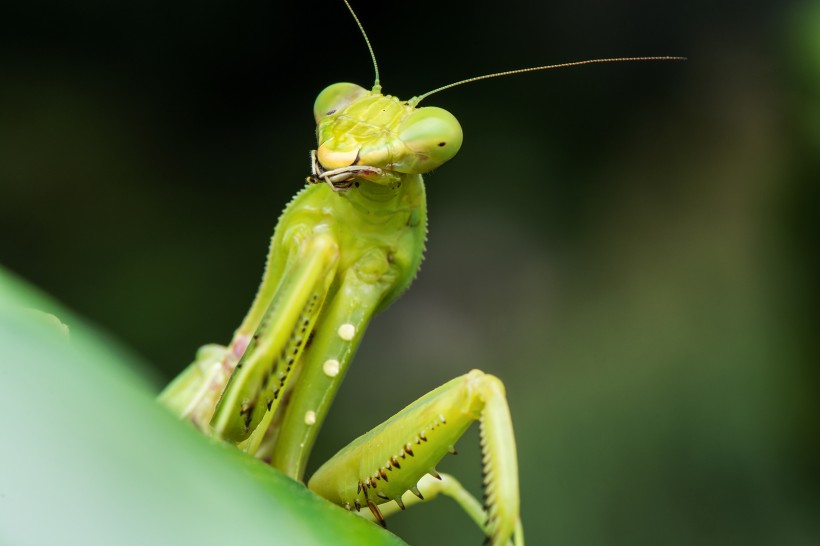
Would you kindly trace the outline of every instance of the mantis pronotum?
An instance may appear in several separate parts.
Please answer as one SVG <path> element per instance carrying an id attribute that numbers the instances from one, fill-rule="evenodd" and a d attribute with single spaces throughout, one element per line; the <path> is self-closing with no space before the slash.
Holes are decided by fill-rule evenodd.
<path id="1" fill-rule="evenodd" d="M 462 143 L 461 127 L 453 115 L 437 107 L 417 107 L 421 100 L 435 92 L 470 81 L 554 67 L 629 60 L 666 60 L 674 57 L 648 57 L 636 59 L 600 59 L 486 75 L 451 84 L 405 101 L 382 93 L 373 50 L 365 34 L 377 77 L 371 91 L 351 83 L 334 83 L 319 94 L 314 107 L 319 147 L 311 153 L 311 171 L 307 186 L 288 204 L 275 230 L 262 283 L 250 310 L 228 346 L 203 346 L 194 362 L 160 395 L 163 402 L 206 433 L 222 438 L 265 460 L 294 479 L 301 480 L 315 439 L 370 319 L 407 289 L 420 265 L 426 232 L 425 188 L 421 175 L 438 167 L 456 155 Z M 340 451 L 310 478 L 308 488 L 351 511 L 368 507 L 374 518 L 384 525 L 383 504 L 403 509 L 407 503 L 442 492 L 453 497 L 483 529 L 492 545 L 523 544 L 515 439 L 503 385 L 499 379 L 475 369 L 430 392 Z M 440 475 L 434 468 L 474 420 L 481 424 L 485 496 L 483 507 L 452 478 Z M 364 30 L 345 0 L 363 35 Z"/>

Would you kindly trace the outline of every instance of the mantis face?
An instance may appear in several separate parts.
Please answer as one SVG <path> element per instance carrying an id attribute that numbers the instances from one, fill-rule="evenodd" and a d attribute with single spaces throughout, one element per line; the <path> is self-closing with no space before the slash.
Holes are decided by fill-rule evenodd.
<path id="1" fill-rule="evenodd" d="M 318 96 L 314 105 L 314 116 L 317 123 L 318 148 L 315 153 L 312 182 L 326 181 L 336 189 L 349 188 L 354 177 L 389 186 L 397 186 L 403 174 L 424 174 L 440 166 L 453 157 L 461 147 L 463 137 L 460 125 L 454 116 L 445 110 L 437 107 L 414 107 L 414 101 L 402 101 L 395 97 L 367 90 L 353 83 L 338 83 L 325 88 Z"/>

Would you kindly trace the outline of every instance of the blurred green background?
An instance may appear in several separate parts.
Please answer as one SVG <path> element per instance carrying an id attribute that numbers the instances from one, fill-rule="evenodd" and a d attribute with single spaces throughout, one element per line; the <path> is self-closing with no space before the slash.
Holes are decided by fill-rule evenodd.
<path id="1" fill-rule="evenodd" d="M 505 2 L 421 0 L 403 5 L 362 1 L 354 3 L 378 54 L 385 92 L 408 97 L 461 78 L 498 70 L 599 57 L 672 54 L 689 56 L 689 62 L 604 65 L 499 79 L 447 91 L 428 100 L 456 114 L 466 136 L 460 156 L 428 177 L 430 232 L 426 259 L 414 288 L 372 325 L 322 435 L 312 466 L 425 391 L 475 366 L 504 379 L 518 435 L 524 525 L 530 545 L 817 544 L 820 539 L 817 338 L 817 209 L 820 174 L 820 2 Z M 227 342 L 255 293 L 271 231 L 283 204 L 302 186 L 313 141 L 312 101 L 323 86 L 340 80 L 369 85 L 373 76 L 364 45 L 341 1 L 303 2 L 40 2 L 4 6 L 0 31 L 0 261 L 112 333 L 152 365 L 158 390 L 205 342 Z M 480 533 L 446 500 L 396 516 L 389 526 L 412 544 L 480 544 Z M 476 491 L 481 483 L 476 433 L 459 444 L 460 455 L 441 464 Z M 356 387 L 377 377 L 386 385 L 362 400 Z"/>

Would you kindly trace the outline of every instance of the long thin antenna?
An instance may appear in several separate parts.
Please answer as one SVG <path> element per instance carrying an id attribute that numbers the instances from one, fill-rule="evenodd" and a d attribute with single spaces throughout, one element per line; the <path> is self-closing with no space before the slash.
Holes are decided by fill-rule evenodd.
<path id="1" fill-rule="evenodd" d="M 375 74 L 375 80 L 372 91 L 374 93 L 380 93 L 381 91 L 379 72 L 375 54 L 370 41 L 361 23 L 348 0 L 343 0 L 354 19 L 364 38 L 372 60 Z"/>
<path id="2" fill-rule="evenodd" d="M 559 68 L 563 68 L 590 64 L 620 62 L 651 61 L 681 61 L 686 60 L 686 57 L 676 56 L 651 56 L 647 57 L 633 57 L 611 58 L 594 59 L 519 69 L 512 70 L 488 74 L 469 78 L 445 85 L 423 94 L 412 98 L 408 102 L 411 106 L 415 106 L 423 99 L 433 94 L 459 85 L 492 78 L 531 72 Z"/>

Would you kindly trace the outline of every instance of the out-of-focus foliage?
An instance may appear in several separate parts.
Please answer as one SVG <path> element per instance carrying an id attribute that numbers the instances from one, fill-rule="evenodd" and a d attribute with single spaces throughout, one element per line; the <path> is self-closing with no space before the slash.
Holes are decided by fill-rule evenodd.
<path id="1" fill-rule="evenodd" d="M 399 546 L 403 542 L 372 524 L 331 504 L 268 466 L 224 444 L 210 441 L 157 405 L 132 358 L 45 297 L 40 296 L 0 269 L 0 345 L 3 357 L 0 373 L 0 423 L 5 440 L 0 455 L 0 544 L 11 546 L 54 544 L 70 545 L 219 544 L 298 544 L 322 546 L 337 543 Z M 71 326 L 67 326 L 41 309 L 52 311 Z"/>
<path id="2" fill-rule="evenodd" d="M 420 0 L 407 9 L 392 3 L 356 2 L 380 61 L 385 92 L 408 97 L 448 82 L 489 71 L 605 56 L 682 54 L 687 63 L 616 65 L 551 72 L 474 84 L 433 96 L 426 102 L 452 110 L 463 125 L 466 140 L 458 157 L 428 177 L 430 232 L 427 256 L 415 286 L 372 325 L 323 434 L 313 465 L 423 392 L 475 366 L 497 375 L 506 382 L 519 442 L 524 522 L 529 544 L 638 545 L 815 544 L 820 540 L 818 446 L 816 237 L 820 146 L 820 8 L 818 1 L 722 3 L 477 2 Z M 114 333 L 169 377 L 189 362 L 199 344 L 227 341 L 253 296 L 275 219 L 308 172 L 307 150 L 313 145 L 312 103 L 316 93 L 335 80 L 368 84 L 372 77 L 363 43 L 340 0 L 316 3 L 274 2 L 21 4 L 0 22 L 0 260 Z M 479 533 L 447 500 L 397 515 L 388 525 L 412 544 L 479 544 Z M 468 436 L 443 466 L 476 490 L 480 481 L 476 438 Z M 388 375 L 397 389 L 360 391 Z"/>

